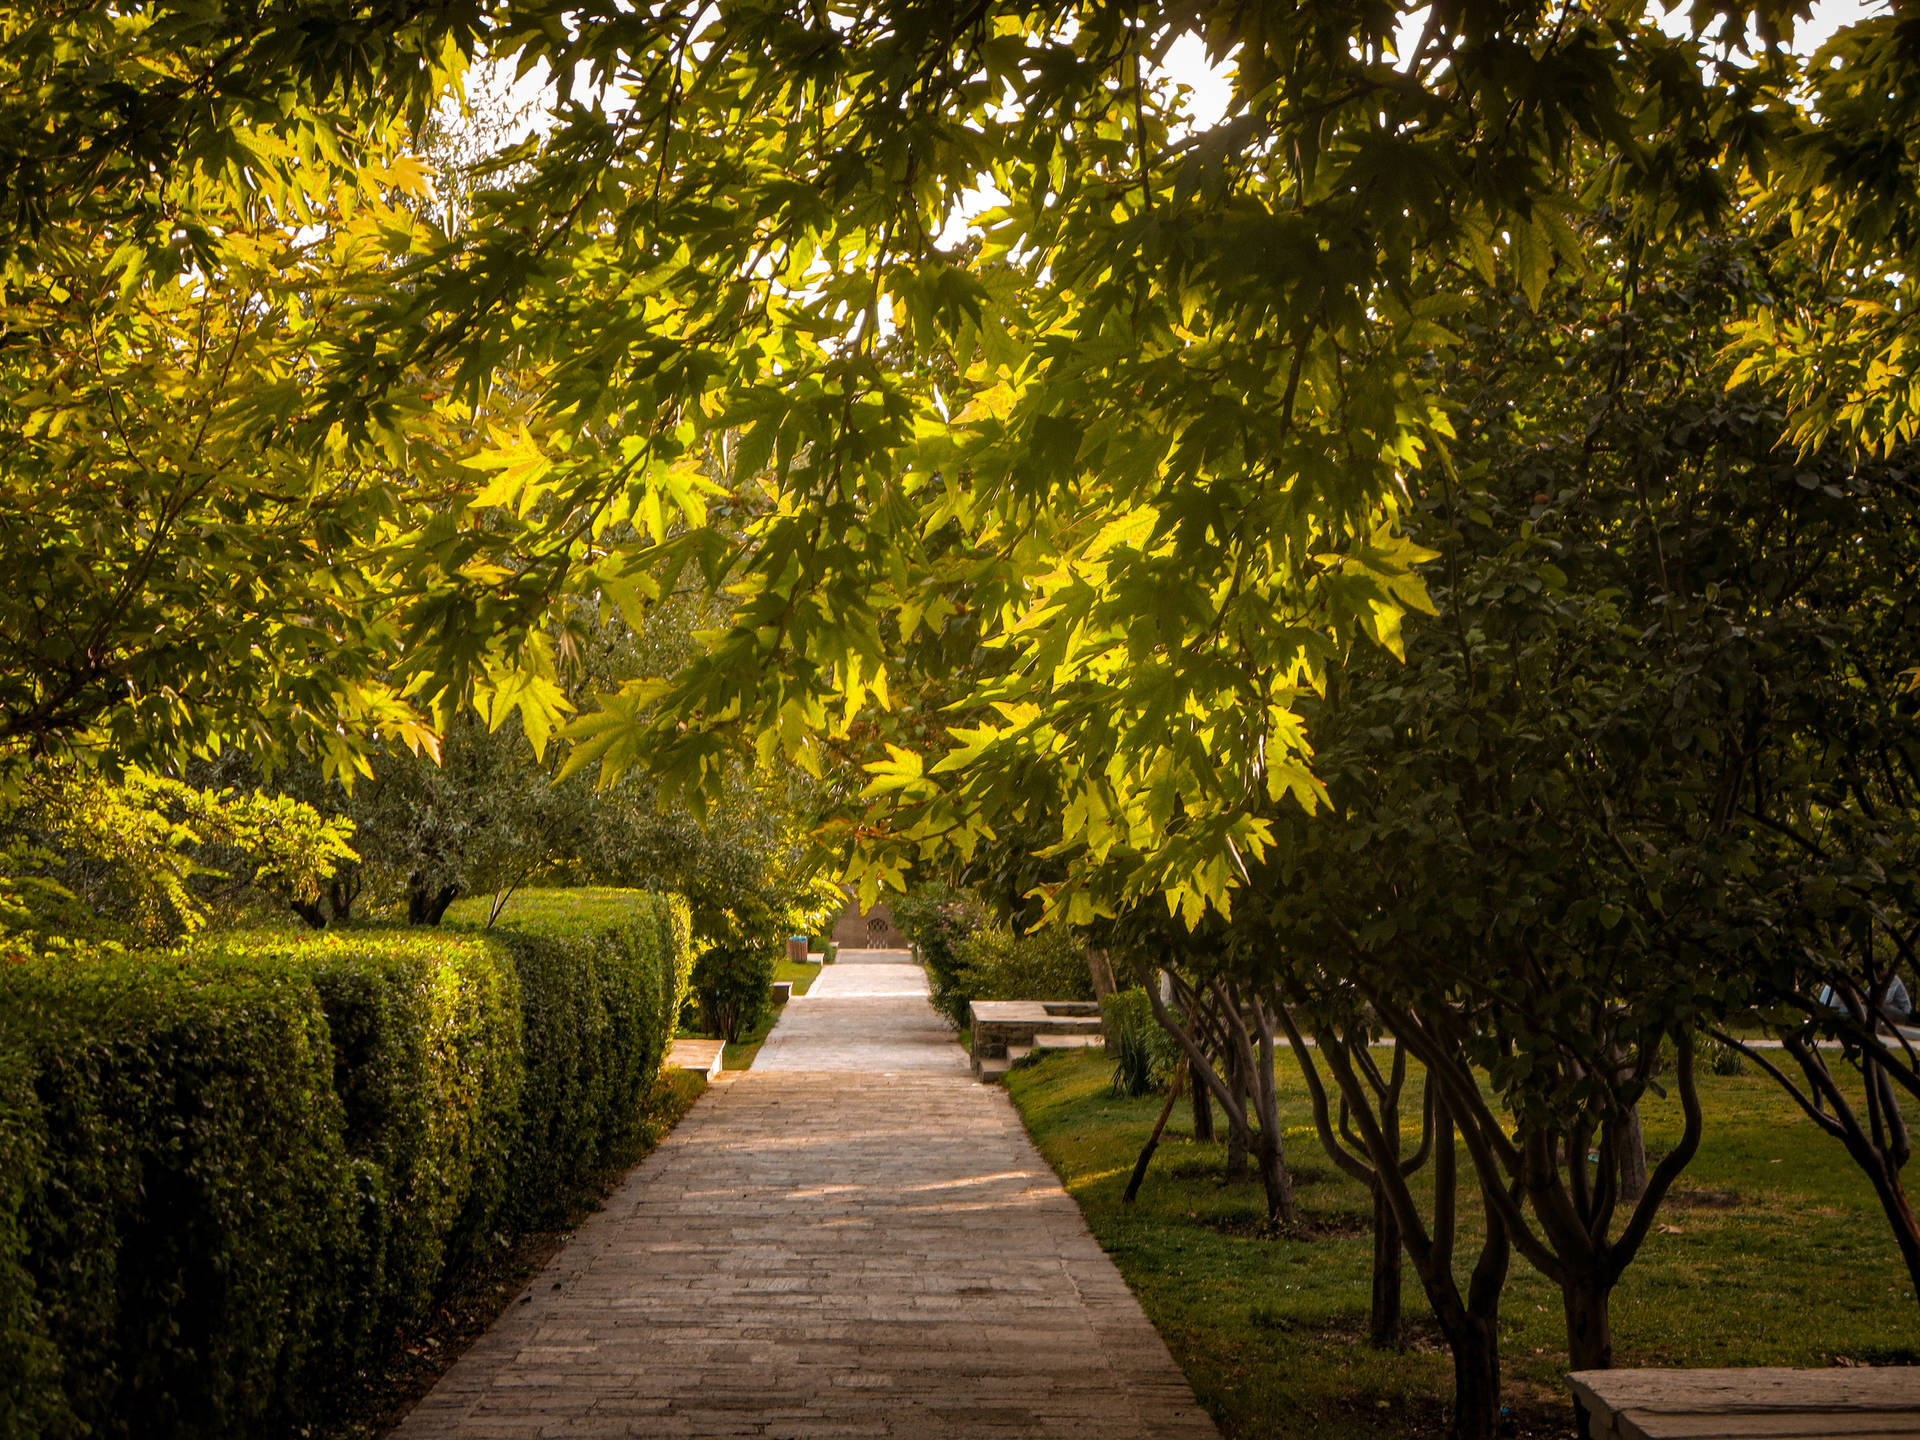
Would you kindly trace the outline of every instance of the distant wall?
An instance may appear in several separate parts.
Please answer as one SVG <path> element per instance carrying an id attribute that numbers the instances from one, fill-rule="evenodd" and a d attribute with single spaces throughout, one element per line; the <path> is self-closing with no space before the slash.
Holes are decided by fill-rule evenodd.
<path id="1" fill-rule="evenodd" d="M 906 948 L 908 943 L 895 924 L 886 903 L 877 903 L 869 910 L 862 910 L 856 901 L 850 901 L 833 921 L 831 937 L 837 946 L 843 948 Z"/>

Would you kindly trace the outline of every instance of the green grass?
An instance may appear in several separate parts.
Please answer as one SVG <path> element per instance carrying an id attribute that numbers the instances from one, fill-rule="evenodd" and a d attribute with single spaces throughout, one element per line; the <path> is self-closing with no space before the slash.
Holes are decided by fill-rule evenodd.
<path id="1" fill-rule="evenodd" d="M 1442 1433 L 1451 1371 L 1411 1267 L 1406 1270 L 1405 1309 L 1415 1341 L 1407 1354 L 1375 1353 L 1364 1344 L 1371 1257 L 1367 1192 L 1330 1165 L 1313 1134 L 1299 1074 L 1289 1057 L 1279 1067 L 1287 1148 L 1310 1238 L 1263 1237 L 1264 1204 L 1259 1184 L 1225 1184 L 1222 1145 L 1193 1142 L 1188 1104 L 1180 1102 L 1135 1207 L 1121 1206 L 1121 1189 L 1163 1099 L 1109 1097 L 1111 1063 L 1098 1054 L 1066 1052 L 1012 1072 L 1005 1083 L 1036 1139 L 1228 1437 L 1415 1437 Z M 1615 1294 L 1616 1364 L 1661 1366 L 1828 1365 L 1841 1356 L 1864 1362 L 1920 1361 L 1920 1308 L 1871 1189 L 1837 1144 L 1818 1132 L 1764 1075 L 1702 1078 L 1707 1124 L 1703 1146 Z M 1567 1435 L 1563 1328 L 1557 1292 L 1517 1256 L 1503 1306 L 1503 1355 L 1514 1434 Z M 1678 1102 L 1650 1099 L 1642 1110 L 1650 1148 L 1659 1154 L 1679 1133 Z M 1462 1271 L 1478 1247 L 1461 1239 Z"/>

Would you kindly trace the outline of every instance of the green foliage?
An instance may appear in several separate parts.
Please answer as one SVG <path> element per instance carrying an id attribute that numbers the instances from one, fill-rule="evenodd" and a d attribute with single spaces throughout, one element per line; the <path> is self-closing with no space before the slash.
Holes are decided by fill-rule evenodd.
<path id="1" fill-rule="evenodd" d="M 60 1356 L 42 1406 L 56 1417 L 49 1434 L 242 1436 L 286 1423 L 290 1379 L 326 1353 L 334 1320 L 327 1304 L 339 1275 L 356 1272 L 355 1183 L 345 1146 L 326 1021 L 314 989 L 298 974 L 145 956 L 119 959 L 25 961 L 0 970 L 0 1049 L 27 1071 L 40 1101 L 29 1130 L 8 1135 L 8 1149 L 28 1149 L 36 1182 L 20 1187 L 9 1223 L 24 1231 L 39 1331 Z"/>
<path id="2" fill-rule="evenodd" d="M 896 923 L 913 945 L 928 971 L 932 1002 L 957 1029 L 967 1026 L 972 1000 L 1083 1000 L 1092 998 L 1091 975 L 1079 938 L 1065 927 L 1051 926 L 1023 934 L 994 919 L 988 908 L 970 892 L 935 883 L 918 886 L 890 902 Z"/>
<path id="3" fill-rule="evenodd" d="M 692 988 L 701 1026 L 707 1033 L 733 1043 L 756 1027 L 771 1002 L 770 987 L 782 952 L 769 941 L 754 945 L 718 945 L 703 950 L 694 964 Z"/>
<path id="4" fill-rule="evenodd" d="M 241 6 L 162 3 L 133 16 L 96 1 L 9 11 L 0 30 L 0 208 L 11 341 L 0 369 L 0 429 L 9 437 L 0 554 L 21 581 L 0 603 L 0 745 L 101 736 L 139 754 L 306 748 L 331 776 L 356 773 L 369 752 L 433 745 L 416 703 L 444 722 L 470 700 L 491 729 L 511 710 L 534 745 L 568 718 L 557 611 L 621 612 L 637 627 L 690 591 L 729 598 L 691 657 L 627 676 L 573 726 L 579 765 L 656 766 L 673 786 L 719 793 L 741 741 L 827 775 L 844 759 L 869 781 L 832 833 L 870 884 L 1028 827 L 1063 872 L 1045 898 L 1075 924 L 1162 893 L 1192 922 L 1274 844 L 1270 807 L 1321 804 L 1300 705 L 1360 639 L 1398 653 L 1402 617 L 1426 607 L 1409 480 L 1448 450 L 1460 316 L 1487 302 L 1538 314 L 1558 284 L 1629 252 L 1651 263 L 1704 230 L 1787 220 L 1808 265 L 1847 282 L 1833 295 L 1755 297 L 1753 341 L 1803 413 L 1793 433 L 1900 437 L 1912 277 L 1912 30 L 1894 17 L 1851 25 L 1810 68 L 1774 44 L 1794 22 L 1788 2 L 1704 4 L 1681 35 L 1649 15 L 1574 7 L 1148 8 L 1106 0 L 929 8 L 921 0 L 619 9 L 386 2 L 365 16 L 296 0 L 263 19 Z M 481 43 L 506 63 L 624 92 L 625 105 L 582 104 L 490 167 L 457 153 L 438 205 L 409 149 Z M 1189 35 L 1227 71 L 1226 113 L 1211 125 L 1153 71 Z"/>
<path id="5" fill-rule="evenodd" d="M 933 1004 L 959 1028 L 967 1024 L 966 1006 L 971 997 L 965 996 L 963 946 L 973 934 L 990 922 L 986 910 L 971 895 L 940 883 L 929 883 L 913 887 L 890 901 L 890 908 L 896 924 L 927 969 Z"/>
<path id="6" fill-rule="evenodd" d="M 1104 1036 L 1115 1062 L 1111 1086 L 1113 1094 L 1137 1097 L 1163 1087 L 1183 1057 L 1177 1043 L 1168 1036 L 1155 1017 L 1145 990 L 1135 987 L 1103 997 L 1100 1002 Z"/>
<path id="7" fill-rule="evenodd" d="M 1109 1090 L 1114 1094 L 1135 1097 L 1148 1093 L 1155 1088 L 1151 1056 L 1144 1033 L 1134 1028 L 1123 1028 L 1117 1032 L 1117 1038 L 1110 1041 L 1115 1062 Z"/>
<path id="8" fill-rule="evenodd" d="M 599 892 L 590 903 L 532 905 L 512 928 L 497 932 L 509 950 L 520 981 L 526 1085 L 517 1137 L 509 1161 L 508 1217 L 524 1227 L 540 1223 L 630 1143 L 643 1117 L 642 1103 L 665 1059 L 688 986 L 690 924 L 684 902 L 641 892 Z"/>
<path id="9" fill-rule="evenodd" d="M 235 932 L 175 954 L 63 954 L 0 966 L 0 1331 L 9 1339 L 0 1418 L 34 1417 L 34 1434 L 246 1437 L 321 1414 L 329 1388 L 422 1314 L 451 1269 L 518 1225 L 546 1219 L 635 1140 L 686 982 L 690 931 L 682 902 L 639 893 L 539 906 L 526 932 L 338 930 L 316 935 Z"/>
<path id="10" fill-rule="evenodd" d="M 684 576 L 739 599 L 690 664 L 637 679 L 573 724 L 582 762 L 655 766 L 679 785 L 709 784 L 741 740 L 827 775 L 849 758 L 870 781 L 833 833 L 871 886 L 1025 826 L 1041 831 L 1065 875 L 1046 899 L 1079 924 L 1123 901 L 1168 894 L 1189 921 L 1223 899 L 1274 839 L 1265 808 L 1322 802 L 1297 704 L 1360 639 L 1398 653 L 1402 616 L 1424 609 L 1420 548 L 1405 532 L 1409 476 L 1448 445 L 1453 317 L 1487 296 L 1528 309 L 1595 262 L 1586 222 L 1605 213 L 1650 248 L 1726 220 L 1803 110 L 1799 66 L 1776 47 L 1743 54 L 1749 19 L 1769 38 L 1792 24 L 1788 5 L 1703 7 L 1697 33 L 1667 34 L 1652 16 L 1557 6 L 1456 14 L 1425 7 L 1158 10 L 1091 0 L 1043 10 L 999 1 L 965 9 L 880 0 L 818 7 L 733 3 L 543 21 L 519 10 L 502 49 L 622 86 L 628 105 L 580 111 L 511 158 L 527 179 L 477 200 L 472 231 L 376 319 L 379 346 L 352 367 L 362 388 L 460 346 L 467 380 L 522 365 L 537 403 L 477 459 L 501 478 L 473 498 L 475 546 L 443 569 L 446 615 L 501 617 L 536 568 L 570 566 L 565 584 L 639 616 Z M 1182 35 L 1197 35 L 1231 81 L 1224 118 L 1208 126 L 1152 70 Z M 452 685 L 472 661 L 450 652 L 435 670 Z M 943 696 L 920 686 L 919 665 L 940 670 Z"/>
<path id="11" fill-rule="evenodd" d="M 1711 1041 L 1704 1047 L 1712 1073 L 1718 1076 L 1738 1076 L 1747 1072 L 1744 1058 L 1734 1046 L 1717 1041 Z"/>
<path id="12" fill-rule="evenodd" d="M 425 174 L 404 155 L 405 126 L 457 73 L 473 17 L 400 5 L 377 21 L 302 2 L 263 16 L 251 6 L 165 4 L 137 16 L 100 2 L 55 9 L 10 7 L 0 20 L 0 170 L 14 178 L 0 193 L 0 291 L 10 339 L 0 363 L 1 556 L 13 581 L 0 596 L 0 754 L 87 738 L 131 759 L 175 760 L 228 743 L 261 753 L 303 745 L 345 769 L 373 737 L 430 746 L 433 737 L 390 673 L 400 581 L 380 544 L 398 517 L 425 518 L 419 492 L 432 456 L 457 444 L 453 410 L 419 403 L 427 375 L 365 412 L 353 436 L 313 417 L 314 379 L 367 286 L 432 236 L 402 203 L 424 190 Z"/>
<path id="13" fill-rule="evenodd" d="M 0 937 L 11 929 L 161 944 L 207 925 L 212 888 L 257 887 L 297 904 L 313 901 L 338 870 L 355 862 L 351 822 L 322 815 L 291 797 L 198 788 L 133 768 L 118 783 L 76 764 L 43 763 L 15 774 L 0 792 Z"/>
<path id="14" fill-rule="evenodd" d="M 1091 976 L 1080 937 L 1064 927 L 1052 926 L 1023 935 L 1002 924 L 990 924 L 970 934 L 956 947 L 959 965 L 951 985 L 935 1001 L 958 1027 L 967 1023 L 967 1008 L 973 1000 L 1092 1000 Z"/>

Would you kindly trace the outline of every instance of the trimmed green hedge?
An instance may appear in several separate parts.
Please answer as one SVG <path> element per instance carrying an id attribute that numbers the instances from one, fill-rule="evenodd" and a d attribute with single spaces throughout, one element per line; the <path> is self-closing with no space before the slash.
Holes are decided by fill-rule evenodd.
<path id="1" fill-rule="evenodd" d="M 686 908 L 677 901 L 633 891 L 565 924 L 531 917 L 521 930 L 431 932 L 375 929 L 224 936 L 181 954 L 38 959 L 0 967 L 0 1436 L 216 1437 L 264 1434 L 325 1411 L 327 1392 L 423 1315 L 451 1271 L 510 1231 L 561 1210 L 634 1139 L 641 1103 L 662 1062 L 690 965 Z"/>
<path id="2" fill-rule="evenodd" d="M 683 903 L 657 906 L 648 920 L 617 926 L 608 923 L 610 911 L 624 903 L 619 892 L 598 892 L 574 906 L 548 900 L 568 892 L 537 892 L 526 907 L 510 912 L 494 932 L 509 946 L 523 986 L 524 1051 L 530 1082 L 522 1102 L 523 1120 L 511 1158 L 508 1216 L 517 1225 L 534 1226 L 565 1206 L 566 1198 L 632 1143 L 645 1097 L 665 1058 L 688 986 L 691 964 L 689 915 Z"/>

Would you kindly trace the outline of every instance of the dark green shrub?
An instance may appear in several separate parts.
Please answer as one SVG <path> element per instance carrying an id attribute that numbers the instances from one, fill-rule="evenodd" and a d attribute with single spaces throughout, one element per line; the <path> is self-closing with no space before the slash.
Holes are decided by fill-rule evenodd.
<path id="1" fill-rule="evenodd" d="M 360 1271 L 352 1185 L 324 1013 L 313 988 L 297 975 L 144 956 L 25 961 L 0 969 L 0 1046 L 30 1079 L 39 1104 L 7 1115 L 7 1151 L 31 1152 L 26 1179 L 9 1177 L 21 1258 L 34 1287 L 28 1323 L 60 1357 L 59 1392 L 26 1399 L 51 1434 L 204 1436 L 253 1435 L 284 1423 L 325 1325 L 324 1297 L 342 1269 Z"/>
<path id="2" fill-rule="evenodd" d="M 1163 1087 L 1181 1057 L 1177 1044 L 1157 1022 L 1145 991 L 1136 987 L 1104 997 L 1101 1002 L 1103 1032 L 1115 1065 L 1110 1087 L 1113 1094 L 1137 1097 Z"/>
<path id="3" fill-rule="evenodd" d="M 422 1313 L 453 1267 L 516 1223 L 549 1215 L 634 1141 L 688 981 L 687 909 L 680 901 L 634 892 L 590 906 L 549 905 L 523 934 L 360 929 L 220 935 L 187 954 L 64 955 L 0 963 L 0 1436 L 219 1437 L 281 1433 L 325 1415 L 329 1388 Z"/>
<path id="4" fill-rule="evenodd" d="M 927 971 L 932 1002 L 958 1029 L 968 1023 L 967 1007 L 974 995 L 966 979 L 966 965 L 961 949 L 968 939 L 989 924 L 989 917 L 973 897 L 941 884 L 921 885 L 889 902 L 894 919 Z"/>
<path id="5" fill-rule="evenodd" d="M 34 1436 L 72 1433 L 72 1417 L 61 1388 L 61 1360 L 42 1322 L 28 1250 L 29 1238 L 23 1219 L 26 1200 L 43 1186 L 42 1122 L 24 1054 L 0 1048 L 0 1436 Z"/>
<path id="6" fill-rule="evenodd" d="M 780 953 L 771 945 L 716 945 L 703 951 L 693 967 L 692 986 L 702 1028 L 710 1034 L 734 1043 L 758 1024 L 770 1003 L 770 990 Z"/>
<path id="7" fill-rule="evenodd" d="M 492 1231 L 507 1192 L 510 1154 L 519 1130 L 523 1081 L 521 984 L 505 944 L 497 939 L 385 927 L 318 932 L 262 933 L 222 937 L 195 952 L 206 961 L 272 967 L 304 975 L 316 988 L 329 1025 L 335 1090 L 343 1104 L 344 1144 L 352 1161 L 363 1243 L 360 1278 L 342 1286 L 337 1353 L 348 1356 L 424 1314 L 447 1267 L 466 1260 Z"/>
<path id="8" fill-rule="evenodd" d="M 689 982 L 689 922 L 683 902 L 642 892 L 615 893 L 613 898 L 577 907 L 536 905 L 503 918 L 515 928 L 494 932 L 510 947 L 521 983 L 527 1082 L 520 1128 L 510 1161 L 510 1217 L 517 1223 L 533 1223 L 545 1217 L 632 1144 L 642 1119 L 643 1103 L 663 1063 Z"/>
<path id="9" fill-rule="evenodd" d="M 1117 1097 L 1123 1094 L 1132 1097 L 1144 1096 L 1155 1089 L 1152 1058 L 1146 1035 L 1137 1029 L 1130 1028 L 1121 1031 L 1111 1045 L 1115 1063 L 1110 1083 L 1110 1093 Z"/>
<path id="10" fill-rule="evenodd" d="M 1066 927 L 1048 926 L 1023 935 L 995 920 L 972 895 L 941 885 L 923 886 L 891 902 L 896 923 L 912 944 L 927 970 L 932 1001 L 957 1029 L 969 1025 L 972 1000 L 1092 1000 L 1091 976 L 1079 937 Z"/>

